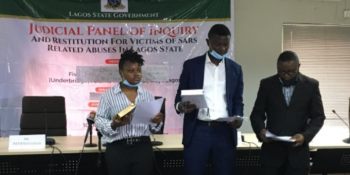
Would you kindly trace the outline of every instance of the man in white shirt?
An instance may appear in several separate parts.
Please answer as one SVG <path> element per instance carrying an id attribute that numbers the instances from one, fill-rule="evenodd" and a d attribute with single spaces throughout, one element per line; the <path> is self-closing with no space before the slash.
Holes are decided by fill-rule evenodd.
<path id="1" fill-rule="evenodd" d="M 230 44 L 231 33 L 225 25 L 219 24 L 215 24 L 210 30 L 208 34 L 207 44 L 209 48 L 208 52 L 201 56 L 185 61 L 183 67 L 175 100 L 175 107 L 178 113 L 184 113 L 183 138 L 185 175 L 200 175 L 204 174 L 208 158 L 211 154 L 213 168 L 216 175 L 232 175 L 235 163 L 236 156 L 237 134 L 237 130 L 242 124 L 242 120 L 235 120 L 231 122 L 226 122 L 218 121 L 218 119 L 236 116 L 243 116 L 243 78 L 241 66 L 236 63 L 227 57 Z M 197 109 L 197 105 L 190 102 L 183 102 L 181 98 L 181 90 L 188 90 L 190 89 L 203 89 L 205 98 L 208 108 Z"/>

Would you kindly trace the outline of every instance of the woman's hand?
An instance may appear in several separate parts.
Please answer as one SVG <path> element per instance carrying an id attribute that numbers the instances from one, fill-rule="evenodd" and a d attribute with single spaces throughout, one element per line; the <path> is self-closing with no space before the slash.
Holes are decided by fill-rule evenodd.
<path id="1" fill-rule="evenodd" d="M 157 123 L 157 124 L 163 121 L 163 114 L 161 113 L 156 114 L 152 119 L 151 117 L 151 120 L 152 123 Z"/>
<path id="2" fill-rule="evenodd" d="M 91 111 L 90 114 L 89 114 L 92 119 L 95 119 L 96 113 L 96 111 Z"/>
<path id="3" fill-rule="evenodd" d="M 133 114 L 129 113 L 124 116 L 122 118 L 118 116 L 118 114 L 113 117 L 113 122 L 111 124 L 112 129 L 114 130 L 118 127 L 123 126 L 129 123 L 131 115 Z"/>

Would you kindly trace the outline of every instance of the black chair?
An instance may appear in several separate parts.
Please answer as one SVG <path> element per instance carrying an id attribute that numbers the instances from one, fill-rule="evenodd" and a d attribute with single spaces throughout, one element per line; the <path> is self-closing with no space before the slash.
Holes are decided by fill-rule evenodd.
<path id="1" fill-rule="evenodd" d="M 166 116 L 165 105 L 166 101 L 165 97 L 160 111 L 160 112 L 164 114 L 163 117 L 163 125 L 159 131 L 154 133 L 155 134 L 163 134 L 165 123 Z M 160 96 L 159 96 L 155 96 L 155 99 L 164 98 Z"/>
<path id="2" fill-rule="evenodd" d="M 20 135 L 37 134 L 46 134 L 46 136 L 67 136 L 67 129 L 66 124 L 67 126 L 65 103 L 65 98 L 61 96 L 24 96 L 22 99 L 22 111 L 20 123 Z"/>

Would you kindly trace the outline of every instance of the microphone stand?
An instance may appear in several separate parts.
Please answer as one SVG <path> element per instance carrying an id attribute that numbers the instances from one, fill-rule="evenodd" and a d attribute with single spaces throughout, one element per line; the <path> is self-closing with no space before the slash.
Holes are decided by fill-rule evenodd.
<path id="1" fill-rule="evenodd" d="M 336 116 L 340 119 L 341 119 L 341 120 L 348 128 L 350 132 L 350 130 L 349 125 L 337 114 L 335 110 L 332 110 L 333 113 L 337 115 Z M 350 137 L 348 138 L 343 139 L 344 144 L 345 143 L 349 143 L 350 145 Z M 350 119 L 349 117 L 349 121 L 350 123 Z M 349 109 L 350 111 L 350 106 Z"/>
<path id="2" fill-rule="evenodd" d="M 150 127 L 150 132 L 153 139 L 153 141 L 151 141 L 151 145 L 154 146 L 159 146 L 163 145 L 163 142 L 159 141 L 156 141 L 156 140 L 154 136 L 154 132 Z"/>
<path id="3" fill-rule="evenodd" d="M 98 168 L 102 167 L 102 161 L 101 146 L 101 140 L 102 134 L 98 131 L 100 130 L 96 129 L 98 137 L 98 149 L 99 151 L 97 161 L 97 167 L 100 167 Z"/>
<path id="4" fill-rule="evenodd" d="M 93 143 L 92 142 L 92 124 L 94 124 L 94 121 L 92 120 L 87 119 L 88 125 L 87 131 L 86 134 L 84 141 L 85 145 L 83 146 L 88 147 L 95 147 L 98 145 Z M 86 142 L 87 138 L 89 134 L 90 132 L 90 143 L 87 143 Z"/>
<path id="5" fill-rule="evenodd" d="M 96 129 L 98 137 L 98 145 L 100 150 L 101 148 L 100 149 L 101 145 L 104 147 L 106 147 L 106 143 L 102 144 L 101 143 L 102 133 L 97 129 Z"/>
<path id="6" fill-rule="evenodd" d="M 54 145 L 55 144 L 55 140 L 52 138 L 47 138 L 48 133 L 47 129 L 48 131 L 47 127 L 48 128 L 47 116 L 47 112 L 46 107 L 44 108 L 45 114 L 45 131 L 46 145 Z"/>
<path id="7" fill-rule="evenodd" d="M 159 141 L 156 141 L 156 140 L 153 134 L 151 134 L 153 138 L 153 141 L 151 141 L 151 145 L 154 146 L 158 146 L 163 145 L 163 142 Z"/>

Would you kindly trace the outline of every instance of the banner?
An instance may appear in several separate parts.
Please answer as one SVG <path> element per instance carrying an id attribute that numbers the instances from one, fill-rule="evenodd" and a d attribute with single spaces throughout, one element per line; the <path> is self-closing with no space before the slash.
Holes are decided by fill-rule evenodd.
<path id="1" fill-rule="evenodd" d="M 174 100 L 183 63 L 185 60 L 204 54 L 208 49 L 206 42 L 208 32 L 212 25 L 219 23 L 227 25 L 233 34 L 233 0 L 210 1 L 206 0 L 142 0 L 48 0 L 44 1 L 30 0 L 0 1 L 0 108 L 1 136 L 7 136 L 13 134 L 18 134 L 23 96 L 64 96 L 66 101 L 67 123 L 68 135 L 84 135 L 86 131 L 86 118 L 89 112 L 97 109 L 99 98 L 102 93 L 119 82 L 118 65 L 120 55 L 124 50 L 132 48 L 142 54 L 145 61 L 142 86 L 151 91 L 154 95 L 166 98 L 166 117 L 164 133 L 182 133 L 182 116 L 177 115 L 174 108 Z M 233 36 L 232 36 L 230 52 L 230 58 L 233 59 Z"/>

